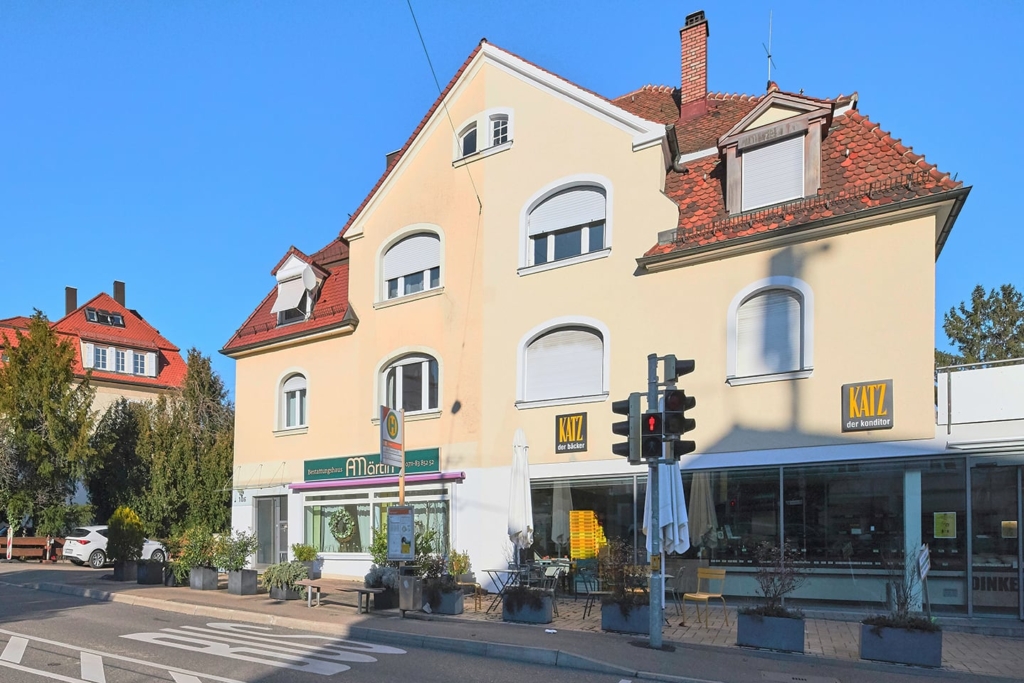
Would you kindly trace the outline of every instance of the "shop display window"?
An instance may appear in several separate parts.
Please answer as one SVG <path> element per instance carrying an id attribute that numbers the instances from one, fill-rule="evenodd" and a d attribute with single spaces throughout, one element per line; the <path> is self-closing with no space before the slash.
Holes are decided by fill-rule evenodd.
<path id="1" fill-rule="evenodd" d="M 536 555 L 549 558 L 568 557 L 575 559 L 592 559 L 602 545 L 612 539 L 621 539 L 632 545 L 636 542 L 636 533 L 642 522 L 642 506 L 639 519 L 635 513 L 635 476 L 613 478 L 560 480 L 556 481 L 533 481 L 531 485 L 534 525 L 534 539 L 533 550 Z"/>

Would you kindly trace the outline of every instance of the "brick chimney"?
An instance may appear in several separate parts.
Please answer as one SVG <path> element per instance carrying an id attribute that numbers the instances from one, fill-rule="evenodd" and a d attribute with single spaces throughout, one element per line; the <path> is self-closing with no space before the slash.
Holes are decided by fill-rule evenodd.
<path id="1" fill-rule="evenodd" d="M 77 289 L 73 287 L 65 287 L 65 315 L 68 315 L 78 308 L 77 301 Z"/>
<path id="2" fill-rule="evenodd" d="M 122 306 L 125 306 L 125 282 L 115 280 L 113 283 L 113 299 Z"/>
<path id="3" fill-rule="evenodd" d="M 707 42 L 709 34 L 709 26 L 703 11 L 696 11 L 685 18 L 684 27 L 680 30 L 681 52 L 681 82 L 680 119 L 684 120 L 701 115 L 706 111 L 706 97 L 708 92 L 707 79 Z"/>

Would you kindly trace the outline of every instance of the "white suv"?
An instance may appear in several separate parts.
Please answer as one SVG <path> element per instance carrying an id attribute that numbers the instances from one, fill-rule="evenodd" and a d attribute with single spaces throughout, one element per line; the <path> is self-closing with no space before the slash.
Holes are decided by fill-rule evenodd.
<path id="1" fill-rule="evenodd" d="M 77 527 L 65 540 L 62 554 L 73 563 L 80 566 L 88 563 L 92 568 L 101 569 L 107 562 L 106 552 L 108 527 L 104 526 Z M 162 562 L 167 559 L 167 553 L 165 547 L 159 542 L 145 539 L 143 545 L 141 559 Z"/>

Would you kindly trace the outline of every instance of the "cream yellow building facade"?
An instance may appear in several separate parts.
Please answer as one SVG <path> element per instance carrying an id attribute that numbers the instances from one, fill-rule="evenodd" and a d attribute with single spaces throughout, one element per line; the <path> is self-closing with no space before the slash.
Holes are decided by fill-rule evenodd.
<path id="1" fill-rule="evenodd" d="M 641 551 L 645 471 L 612 454 L 611 403 L 646 388 L 647 355 L 670 353 L 695 360 L 696 371 L 680 380 L 696 401 L 696 451 L 681 460 L 688 497 L 700 486 L 718 520 L 697 519 L 693 553 L 736 569 L 730 592 L 750 593 L 744 573 L 757 541 L 795 534 L 809 561 L 826 563 L 805 597 L 831 600 L 848 585 L 830 574 L 862 562 L 868 578 L 855 599 L 873 601 L 884 588 L 869 546 L 920 544 L 930 485 L 920 478 L 945 450 L 936 445 L 933 352 L 935 259 L 967 192 L 871 132 L 853 97 L 819 100 L 777 91 L 739 102 L 705 92 L 651 88 L 608 101 L 485 41 L 474 51 L 338 238 L 312 257 L 293 249 L 276 270 L 274 289 L 223 350 L 237 362 L 234 526 L 255 529 L 261 538 L 260 565 L 286 558 L 293 542 L 317 545 L 327 574 L 359 577 L 370 568 L 368 546 L 386 508 L 398 500 L 395 471 L 379 464 L 381 404 L 404 409 L 410 498 L 423 525 L 440 533 L 443 549 L 467 550 L 476 570 L 504 566 L 510 551 L 506 530 L 513 437 L 518 428 L 526 434 L 533 491 L 537 556 L 572 555 L 566 508 L 593 511 L 606 536 L 623 536 Z M 861 157 L 880 167 L 879 153 L 901 161 L 878 176 L 855 163 L 866 140 L 884 151 L 865 151 Z M 706 60 L 706 23 L 690 21 L 682 32 L 685 77 L 688 40 L 703 39 Z M 881 428 L 848 430 L 851 414 L 882 415 Z M 715 111 L 723 118 L 706 143 L 698 131 Z M 881 478 L 893 495 L 865 492 L 862 482 Z M 844 495 L 869 509 L 860 518 L 835 500 Z M 651 103 L 675 102 L 676 109 L 662 119 L 651 115 Z M 851 482 L 844 492 L 813 493 L 828 480 Z M 787 196 L 783 175 L 793 171 L 799 197 Z M 862 383 L 889 392 L 870 404 Z M 830 513 L 850 516 L 838 527 L 824 518 Z M 786 512 L 803 514 L 802 532 Z"/>

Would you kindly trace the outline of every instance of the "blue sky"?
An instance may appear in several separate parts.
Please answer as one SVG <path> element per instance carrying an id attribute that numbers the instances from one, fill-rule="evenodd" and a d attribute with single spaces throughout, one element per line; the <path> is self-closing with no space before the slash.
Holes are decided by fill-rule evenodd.
<path id="1" fill-rule="evenodd" d="M 234 363 L 216 352 L 274 284 L 269 272 L 291 243 L 308 252 L 321 247 L 337 233 L 383 169 L 385 153 L 401 146 L 437 93 L 404 0 L 373 2 L 316 1 L 30 2 L 0 2 L 0 274 L 0 317 L 29 313 L 36 306 L 55 319 L 62 314 L 64 286 L 77 286 L 80 302 L 124 279 L 129 303 L 183 350 L 197 345 L 233 387 Z M 937 265 L 937 341 L 942 346 L 941 313 L 968 296 L 973 285 L 1023 284 L 1024 226 L 1013 212 L 1016 135 L 1004 142 L 999 128 L 1013 125 L 1022 96 L 1024 3 L 768 2 L 456 2 L 413 2 L 442 85 L 482 37 L 610 98 L 649 83 L 677 85 L 679 78 L 678 30 L 688 12 L 704 8 L 710 22 L 709 80 L 712 91 L 763 93 L 769 8 L 774 11 L 775 78 L 783 89 L 824 97 L 859 90 L 861 111 L 974 189 Z"/>

